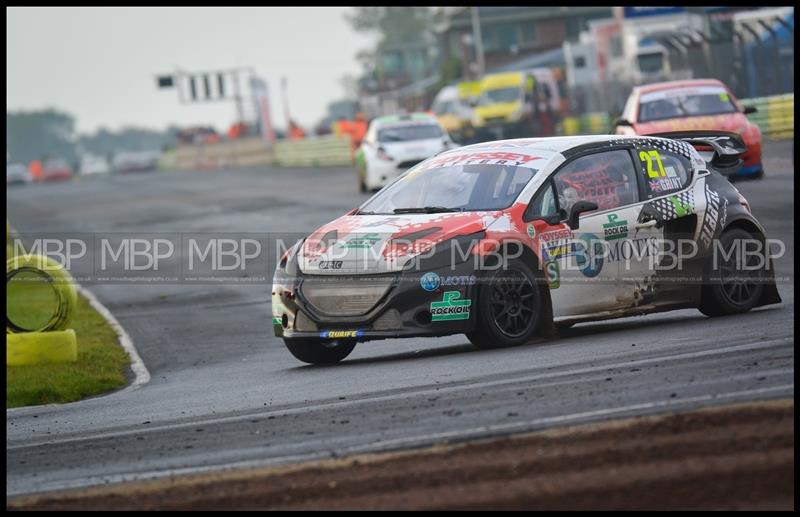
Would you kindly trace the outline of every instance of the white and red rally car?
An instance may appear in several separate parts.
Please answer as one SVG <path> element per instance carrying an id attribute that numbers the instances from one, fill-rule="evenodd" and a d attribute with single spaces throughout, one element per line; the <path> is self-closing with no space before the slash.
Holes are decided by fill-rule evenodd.
<path id="1" fill-rule="evenodd" d="M 287 250 L 275 271 L 272 296 L 273 327 L 294 356 L 308 363 L 331 363 L 345 358 L 359 341 L 410 336 L 438 336 L 463 333 L 480 348 L 518 345 L 572 323 L 693 307 L 710 316 L 740 313 L 761 305 L 779 303 L 764 230 L 752 214 L 745 198 L 720 174 L 740 166 L 744 144 L 735 133 L 669 135 L 669 138 L 607 135 L 495 141 L 451 150 L 417 164 L 358 208 L 323 226 Z M 694 147 L 714 149 L 707 162 Z"/>

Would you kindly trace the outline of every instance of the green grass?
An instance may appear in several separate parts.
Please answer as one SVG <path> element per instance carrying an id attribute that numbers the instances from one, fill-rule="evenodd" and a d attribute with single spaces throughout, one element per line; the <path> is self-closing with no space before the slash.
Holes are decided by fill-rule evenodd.
<path id="1" fill-rule="evenodd" d="M 78 351 L 78 360 L 74 363 L 21 366 L 7 366 L 7 408 L 52 403 L 62 403 L 75 401 L 109 391 L 126 385 L 125 370 L 129 362 L 129 357 L 119 344 L 116 333 L 103 317 L 92 308 L 86 298 L 78 293 L 78 302 L 70 326 L 76 332 Z M 10 248 L 8 243 L 9 239 L 7 234 L 7 252 Z"/>

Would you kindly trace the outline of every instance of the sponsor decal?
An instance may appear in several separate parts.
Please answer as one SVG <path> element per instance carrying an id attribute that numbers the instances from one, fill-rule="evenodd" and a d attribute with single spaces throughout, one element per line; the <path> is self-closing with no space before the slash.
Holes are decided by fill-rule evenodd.
<path id="1" fill-rule="evenodd" d="M 482 152 L 463 153 L 452 155 L 445 155 L 439 158 L 427 161 L 424 166 L 417 170 L 427 170 L 433 168 L 449 167 L 456 165 L 479 164 L 491 164 L 520 166 L 528 168 L 533 168 L 531 162 L 541 159 L 541 157 L 533 156 L 520 153 L 501 151 L 488 151 Z"/>
<path id="2" fill-rule="evenodd" d="M 653 200 L 644 205 L 639 217 L 638 222 L 644 222 L 654 217 L 659 222 L 673 220 L 694 213 L 694 196 L 693 191 L 690 190 L 667 197 Z"/>
<path id="3" fill-rule="evenodd" d="M 619 215 L 615 214 L 608 214 L 608 223 L 603 224 L 603 229 L 606 240 L 625 239 L 628 234 L 628 220 L 619 220 Z"/>
<path id="4" fill-rule="evenodd" d="M 720 198 L 719 194 L 715 192 L 705 185 L 706 208 L 700 237 L 701 241 L 707 248 L 711 248 L 713 236 L 720 218 Z"/>
<path id="5" fill-rule="evenodd" d="M 352 338 L 363 337 L 363 330 L 328 330 L 326 331 L 320 331 L 320 338 L 333 339 Z"/>
<path id="6" fill-rule="evenodd" d="M 362 236 L 353 238 L 345 242 L 344 247 L 348 249 L 368 249 L 375 245 L 375 243 L 381 240 L 379 234 L 375 233 L 370 233 Z"/>
<path id="7" fill-rule="evenodd" d="M 343 261 L 320 261 L 319 266 L 319 270 L 337 270 L 342 268 Z"/>
<path id="8" fill-rule="evenodd" d="M 669 199 L 673 205 L 675 213 L 678 218 L 683 217 L 692 213 L 693 211 L 693 206 L 687 202 L 683 200 L 678 196 L 671 196 Z"/>
<path id="9" fill-rule="evenodd" d="M 546 246 L 543 247 L 543 256 L 545 260 L 554 260 L 569 257 L 576 254 L 576 244 L 570 240 L 563 240 L 550 243 Z"/>
<path id="10" fill-rule="evenodd" d="M 652 192 L 666 192 L 675 190 L 679 190 L 682 186 L 680 179 L 676 178 L 663 178 L 661 179 L 655 179 L 648 182 L 649 187 Z"/>
<path id="11" fill-rule="evenodd" d="M 535 236 L 535 229 L 533 225 L 531 224 L 530 223 L 527 227 L 527 233 L 528 235 L 532 240 Z"/>
<path id="12" fill-rule="evenodd" d="M 539 239 L 542 241 L 547 242 L 556 240 L 571 239 L 573 238 L 573 232 L 568 228 L 563 229 L 545 232 L 539 235 Z"/>
<path id="13" fill-rule="evenodd" d="M 462 286 L 475 285 L 477 282 L 477 277 L 474 275 L 461 275 L 457 276 L 447 276 L 442 278 L 441 286 Z"/>
<path id="14" fill-rule="evenodd" d="M 576 262 L 582 274 L 587 277 L 591 278 L 596 276 L 601 272 L 604 262 L 604 250 L 603 241 L 594 234 L 586 233 L 579 236 L 577 244 L 576 258 Z"/>
<path id="15" fill-rule="evenodd" d="M 545 273 L 549 289 L 557 289 L 560 285 L 560 267 L 557 261 L 550 261 L 545 263 Z"/>
<path id="16" fill-rule="evenodd" d="M 659 239 L 653 236 L 633 239 L 627 239 L 616 242 L 608 248 L 607 255 L 610 262 L 614 262 L 622 260 L 630 261 L 631 259 L 640 260 L 645 257 L 656 256 L 659 252 Z"/>
<path id="17" fill-rule="evenodd" d="M 576 250 L 575 244 L 572 240 L 574 235 L 571 229 L 567 228 L 545 232 L 539 235 L 539 240 L 541 244 L 542 256 L 544 261 L 568 257 L 574 255 Z"/>
<path id="18" fill-rule="evenodd" d="M 470 308 L 472 301 L 468 299 L 464 300 L 460 299 L 462 293 L 458 291 L 448 291 L 443 294 L 443 300 L 430 303 L 430 310 L 432 317 L 432 321 L 440 321 L 461 320 L 468 319 L 470 315 Z"/>
<path id="19" fill-rule="evenodd" d="M 724 202 L 723 206 L 722 215 L 720 222 L 720 224 L 724 229 L 727 219 L 727 214 L 728 198 L 723 198 Z"/>
<path id="20" fill-rule="evenodd" d="M 434 272 L 429 272 L 420 277 L 420 284 L 423 289 L 430 292 L 437 290 L 440 284 L 440 279 L 439 275 Z"/>

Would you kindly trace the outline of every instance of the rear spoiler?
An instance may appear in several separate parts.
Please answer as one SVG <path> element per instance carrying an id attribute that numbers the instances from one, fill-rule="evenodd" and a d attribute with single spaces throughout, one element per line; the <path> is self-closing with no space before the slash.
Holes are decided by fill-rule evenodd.
<path id="1" fill-rule="evenodd" d="M 739 171 L 743 163 L 741 156 L 747 149 L 742 137 L 736 133 L 720 131 L 696 130 L 694 131 L 682 131 L 651 134 L 646 136 L 666 138 L 684 141 L 696 147 L 700 146 L 711 147 L 714 152 L 708 165 L 720 173 L 727 176 L 732 175 Z"/>

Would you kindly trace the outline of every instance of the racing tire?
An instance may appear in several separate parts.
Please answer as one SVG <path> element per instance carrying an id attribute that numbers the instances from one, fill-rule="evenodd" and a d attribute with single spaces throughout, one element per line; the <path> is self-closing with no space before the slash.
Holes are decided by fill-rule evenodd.
<path id="1" fill-rule="evenodd" d="M 331 364 L 339 362 L 348 356 L 353 351 L 357 341 L 350 339 L 325 340 L 310 338 L 297 338 L 291 339 L 285 338 L 284 343 L 293 356 L 299 360 L 311 364 Z"/>
<path id="2" fill-rule="evenodd" d="M 479 289 L 477 319 L 474 331 L 467 333 L 468 340 L 479 349 L 494 349 L 521 345 L 529 341 L 541 326 L 544 300 L 542 290 L 545 280 L 522 261 L 517 260 L 509 263 L 506 268 L 500 268 L 485 275 Z"/>
<path id="3" fill-rule="evenodd" d="M 738 239 L 753 240 L 757 237 L 742 229 L 734 228 L 724 232 L 721 236 L 719 241 L 723 251 L 718 258 L 718 267 L 714 268 L 714 252 L 709 258 L 701 294 L 700 311 L 707 316 L 712 317 L 744 313 L 756 306 L 764 290 L 764 267 L 758 268 L 756 261 L 761 261 L 766 265 L 765 256 L 748 255 L 746 258 L 748 269 L 742 271 L 743 262 L 737 259 L 739 254 L 735 252 L 728 253 Z M 764 239 L 757 239 L 762 242 L 763 247 Z"/>

